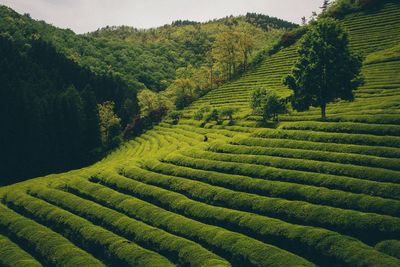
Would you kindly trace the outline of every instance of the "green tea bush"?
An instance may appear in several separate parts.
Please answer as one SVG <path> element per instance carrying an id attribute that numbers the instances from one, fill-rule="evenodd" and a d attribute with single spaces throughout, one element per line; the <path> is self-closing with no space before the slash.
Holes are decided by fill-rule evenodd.
<path id="1" fill-rule="evenodd" d="M 301 140 L 296 140 L 280 138 L 268 138 L 246 137 L 238 136 L 233 138 L 232 143 L 235 144 L 251 146 L 276 147 L 297 149 L 314 150 L 343 153 L 360 154 L 369 155 L 379 157 L 386 157 L 391 159 L 384 159 L 390 161 L 389 165 L 397 165 L 398 159 L 400 156 L 400 149 L 396 148 L 383 147 L 375 146 L 367 146 L 347 144 L 341 144 L 318 142 L 309 141 Z"/>
<path id="2" fill-rule="evenodd" d="M 0 265 L 3 266 L 29 267 L 38 267 L 43 266 L 38 261 L 29 254 L 22 249 L 8 238 L 4 236 L 0 235 Z"/>
<path id="3" fill-rule="evenodd" d="M 28 247 L 30 253 L 31 251 L 40 257 L 46 265 L 53 266 L 106 266 L 101 262 L 88 253 L 74 245 L 67 239 L 61 235 L 52 231 L 48 228 L 30 219 L 26 218 L 0 204 L 0 227 L 6 231 L 22 244 Z"/>
<path id="4" fill-rule="evenodd" d="M 39 221 L 47 224 L 53 228 L 69 233 L 70 237 L 76 241 L 80 240 L 82 246 L 89 251 L 93 252 L 97 255 L 105 256 L 108 260 L 114 264 L 125 264 L 137 266 L 174 266 L 167 259 L 156 253 L 142 248 L 130 241 L 100 227 L 93 224 L 86 220 L 37 198 L 18 192 L 8 192 L 4 199 L 5 203 L 28 214 Z"/>
<path id="5" fill-rule="evenodd" d="M 209 146 L 210 151 L 226 153 L 241 154 L 264 155 L 288 158 L 294 158 L 324 161 L 335 162 L 339 163 L 382 168 L 394 170 L 400 170 L 400 159 L 396 159 L 380 158 L 372 156 L 356 154 L 346 153 L 328 152 L 324 151 L 301 149 L 293 148 L 271 147 L 252 145 L 232 145 L 220 142 L 216 142 Z M 231 143 L 236 143 L 238 139 L 237 139 Z"/>
<path id="6" fill-rule="evenodd" d="M 379 254 L 372 248 L 354 239 L 324 229 L 290 224 L 282 221 L 249 213 L 212 206 L 199 202 L 191 200 L 179 194 L 156 187 L 140 183 L 130 179 L 125 178 L 116 174 L 107 173 L 98 177 L 99 181 L 122 191 L 150 200 L 175 211 L 179 211 L 187 216 L 194 218 L 198 221 L 210 221 L 222 225 L 246 232 L 260 238 L 264 236 L 266 241 L 271 240 L 268 238 L 284 238 L 288 242 L 297 242 L 298 246 L 306 246 L 311 249 L 316 250 L 323 255 L 327 255 L 347 264 L 355 264 L 355 261 L 363 262 L 363 264 L 387 264 L 392 265 L 400 263 L 399 261 L 384 254 Z M 218 236 L 224 236 L 224 242 L 230 248 L 235 239 L 232 235 L 222 234 Z M 251 250 L 261 254 L 260 247 L 257 247 L 257 240 L 252 240 Z M 283 264 L 283 262 L 276 258 L 275 264 Z M 326 251 L 327 247 L 335 247 L 334 251 L 330 250 Z M 261 260 L 265 255 L 259 254 L 257 259 Z M 263 265 L 268 265 L 267 259 L 264 259 Z M 302 265 L 302 264 L 309 265 L 306 262 L 296 263 Z M 285 264 L 288 264 L 290 258 L 287 258 Z M 349 251 L 350 247 L 352 252 L 349 258 Z M 215 232 L 210 229 L 208 232 Z"/>
<path id="7" fill-rule="evenodd" d="M 396 184 L 379 182 L 332 175 L 281 169 L 258 165 L 242 163 L 223 162 L 204 159 L 196 159 L 174 153 L 170 153 L 163 161 L 175 163 L 177 165 L 189 167 L 198 169 L 221 172 L 231 174 L 237 174 L 268 180 L 273 180 L 309 185 L 319 186 L 331 189 L 336 189 L 356 193 L 360 193 L 394 199 L 400 199 L 400 185 Z"/>
<path id="8" fill-rule="evenodd" d="M 178 259 L 178 262 L 183 265 L 198 266 L 211 266 L 215 265 L 222 266 L 230 266 L 230 264 L 216 255 L 205 249 L 195 242 L 176 236 L 157 228 L 148 225 L 111 209 L 102 206 L 94 202 L 89 201 L 59 190 L 41 187 L 30 188 L 30 193 L 35 196 L 57 205 L 72 212 L 90 220 L 94 223 L 99 224 L 132 240 L 138 244 L 159 252 L 161 251 L 163 255 Z"/>
<path id="9" fill-rule="evenodd" d="M 389 255 L 397 258 L 400 259 L 400 241 L 398 240 L 386 240 L 377 244 L 375 247 L 378 251 L 385 253 Z"/>
<path id="10" fill-rule="evenodd" d="M 252 264 L 262 266 L 288 264 L 308 266 L 315 266 L 300 257 L 278 248 L 261 242 L 241 234 L 229 231 L 223 228 L 203 223 L 163 209 L 154 205 L 134 197 L 120 193 L 103 186 L 82 180 L 67 184 L 69 188 L 84 196 L 89 197 L 98 202 L 156 227 L 160 227 L 171 233 L 190 239 L 214 250 L 218 251 L 228 260 L 246 265 Z M 129 191 L 132 195 L 135 189 L 143 194 L 147 193 L 152 194 L 165 193 L 157 188 L 151 189 L 144 185 L 134 188 L 131 185 L 132 180 L 126 178 L 120 177 L 116 174 L 107 173 L 104 177 L 99 176 L 102 182 L 125 192 Z M 162 200 L 172 204 L 173 196 L 164 195 Z M 194 213 L 197 209 L 195 205 L 190 208 Z M 145 197 L 146 200 L 151 200 L 156 201 L 157 199 Z"/>
<path id="11" fill-rule="evenodd" d="M 285 169 L 321 173 L 345 176 L 382 182 L 400 183 L 400 172 L 391 170 L 346 164 L 342 164 L 323 161 L 275 157 L 275 156 L 243 154 L 221 153 L 202 151 L 182 152 L 185 154 L 193 157 L 220 161 L 256 164 L 265 166 L 269 166 L 281 169 Z M 215 146 L 211 145 L 211 150 L 215 150 Z"/>
<path id="12" fill-rule="evenodd" d="M 292 130 L 284 130 L 262 129 L 258 129 L 253 132 L 252 136 L 255 137 L 278 138 L 287 139 L 302 140 L 306 140 L 316 142 L 339 143 L 346 144 L 368 145 L 373 146 L 383 146 L 400 148 L 400 137 L 384 136 L 380 136 L 357 134 L 334 133 L 316 132 L 312 131 Z"/>
<path id="13" fill-rule="evenodd" d="M 368 124 L 345 122 L 330 122 L 301 121 L 297 122 L 284 122 L 280 124 L 279 129 L 292 130 L 304 130 L 319 131 L 328 132 L 345 133 L 362 134 L 385 135 L 400 136 L 400 125 L 392 125 L 372 124 Z"/>
<path id="14" fill-rule="evenodd" d="M 186 178 L 199 181 L 213 185 L 244 192 L 252 193 L 264 196 L 282 198 L 290 200 L 300 200 L 315 204 L 332 206 L 340 208 L 357 210 L 367 212 L 396 216 L 400 213 L 400 204 L 398 200 L 387 199 L 363 194 L 358 194 L 337 190 L 333 190 L 325 188 L 277 181 L 271 181 L 244 176 L 220 173 L 221 172 L 208 171 L 179 166 L 153 160 L 144 162 L 144 168 L 158 173 Z"/>
<path id="15" fill-rule="evenodd" d="M 154 173 L 134 167 L 129 170 L 125 170 L 125 175 L 141 182 L 161 187 L 173 191 L 181 193 L 187 196 L 211 205 L 217 205 L 232 209 L 237 209 L 284 220 L 305 225 L 311 225 L 321 227 L 359 237 L 364 237 L 367 230 L 369 240 L 373 235 L 381 239 L 384 236 L 400 236 L 400 218 L 393 217 L 341 209 L 298 201 L 292 201 L 276 198 L 272 198 L 234 191 L 202 183 L 181 178 Z M 299 212 L 303 210 L 307 210 L 307 212 Z M 400 214 L 398 209 L 396 215 Z M 344 217 L 348 218 L 345 220 L 341 219 Z"/>

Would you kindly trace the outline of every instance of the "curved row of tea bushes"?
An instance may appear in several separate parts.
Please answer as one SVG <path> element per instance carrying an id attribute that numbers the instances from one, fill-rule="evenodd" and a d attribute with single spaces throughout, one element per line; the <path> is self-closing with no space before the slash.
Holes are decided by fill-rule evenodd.
<path id="1" fill-rule="evenodd" d="M 21 267 L 41 267 L 42 265 L 34 258 L 28 253 L 22 249 L 8 238 L 6 236 L 0 235 L 0 266 L 10 266 Z"/>
<path id="2" fill-rule="evenodd" d="M 68 184 L 69 188 L 73 189 L 76 193 L 92 199 L 101 204 L 117 210 L 146 223 L 165 230 L 169 232 L 192 240 L 202 245 L 206 248 L 210 247 L 214 252 L 219 250 L 218 254 L 229 261 L 246 266 L 272 266 L 270 265 L 280 266 L 284 265 L 315 266 L 302 258 L 291 253 L 270 245 L 266 244 L 244 235 L 211 225 L 206 224 L 163 209 L 140 199 L 113 190 L 101 185 L 81 180 L 83 181 L 73 181 Z M 113 173 L 107 173 L 110 183 L 115 181 L 114 177 L 110 177 Z M 128 184 L 126 190 L 130 189 Z M 123 178 L 129 182 L 129 179 Z M 143 186 L 136 189 L 142 189 Z"/>
<path id="3" fill-rule="evenodd" d="M 341 235 L 335 232 L 320 228 L 290 224 L 283 221 L 258 215 L 251 213 L 212 206 L 197 201 L 191 200 L 180 194 L 157 187 L 141 183 L 137 181 L 126 178 L 117 174 L 103 173 L 95 179 L 102 183 L 122 191 L 148 200 L 152 202 L 156 202 L 160 205 L 195 219 L 197 221 L 210 222 L 239 230 L 263 240 L 267 241 L 274 240 L 281 240 L 280 245 L 293 242 L 298 244 L 291 244 L 297 247 L 299 246 L 311 249 L 313 254 L 317 253 L 332 258 L 336 261 L 350 265 L 361 265 L 387 264 L 391 265 L 400 263 L 400 261 L 378 252 L 374 249 L 355 239 L 347 236 Z M 254 240 L 250 246 L 252 250 L 257 250 L 256 247 L 257 242 Z M 284 265 L 291 265 L 288 258 Z M 280 265 L 277 262 L 273 264 Z M 226 236 L 227 240 L 231 239 Z"/>
<path id="4" fill-rule="evenodd" d="M 95 225 L 84 219 L 58 207 L 36 198 L 21 192 L 8 192 L 3 199 L 6 204 L 31 216 L 37 221 L 42 221 L 61 232 L 68 233 L 70 239 L 74 238 L 75 242 L 80 242 L 85 249 L 105 258 L 113 264 L 119 265 L 144 266 L 154 266 L 165 267 L 174 265 L 162 256 L 152 251 L 143 248 L 128 240 L 100 227 Z"/>
<path id="5" fill-rule="evenodd" d="M 338 143 L 343 144 L 354 144 L 361 145 L 380 146 L 393 147 L 400 148 L 400 137 L 388 136 L 380 136 L 361 134 L 332 133 L 310 131 L 294 130 L 286 130 L 264 129 L 258 129 L 253 131 L 251 137 L 276 138 L 285 139 L 304 140 L 316 142 Z"/>
<path id="6" fill-rule="evenodd" d="M 263 155 L 240 154 L 224 153 L 196 150 L 194 150 L 181 152 L 185 155 L 196 158 L 200 158 L 221 161 L 254 164 L 272 167 L 282 169 L 302 171 L 312 172 L 350 177 L 375 181 L 400 184 L 400 172 L 386 169 L 361 166 L 355 165 L 335 163 L 324 161 L 320 161 L 292 158 L 285 158 Z"/>
<path id="7" fill-rule="evenodd" d="M 206 184 L 199 182 L 177 177 L 159 174 L 134 167 L 127 170 L 125 168 L 125 175 L 130 178 L 145 183 L 183 194 L 188 197 L 212 205 L 217 205 L 231 209 L 235 209 L 250 212 L 299 224 L 316 226 L 359 237 L 365 236 L 368 231 L 368 239 L 372 239 L 374 235 L 379 241 L 385 237 L 400 237 L 400 218 L 393 217 L 389 216 L 342 209 L 299 201 L 294 201 L 255 195 L 231 190 Z M 396 215 L 400 215 L 398 211 Z M 346 216 L 346 220 L 342 219 Z"/>
<path id="8" fill-rule="evenodd" d="M 174 164 L 198 169 L 222 172 L 229 174 L 234 174 L 243 175 L 268 180 L 274 180 L 309 185 L 325 187 L 331 189 L 336 189 L 356 193 L 361 193 L 374 196 L 378 196 L 386 198 L 396 199 L 400 199 L 400 185 L 391 183 L 385 183 L 367 180 L 356 179 L 354 178 L 307 172 L 281 169 L 253 164 L 225 162 L 194 158 L 181 155 L 177 153 L 170 153 L 163 161 L 175 163 Z"/>
<path id="9" fill-rule="evenodd" d="M 196 180 L 213 185 L 244 192 L 257 194 L 263 196 L 304 201 L 311 203 L 335 207 L 395 216 L 400 216 L 400 200 L 387 199 L 363 194 L 357 194 L 338 190 L 334 190 L 325 188 L 277 181 L 272 181 L 237 175 L 227 174 L 212 171 L 208 171 L 179 166 L 153 160 L 144 162 L 143 167 L 153 172 Z"/>
<path id="10" fill-rule="evenodd" d="M 149 248 L 154 251 L 160 252 L 168 258 L 177 259 L 180 265 L 187 266 L 231 266 L 228 262 L 200 246 L 200 245 L 194 242 L 174 235 L 131 218 L 123 214 L 108 208 L 102 206 L 94 202 L 83 199 L 69 193 L 55 189 L 40 187 L 30 187 L 30 194 L 46 201 L 52 203 L 91 221 L 94 223 L 101 225 L 120 234 L 142 246 Z"/>
<path id="11" fill-rule="evenodd" d="M 343 133 L 364 134 L 370 134 L 383 136 L 385 135 L 400 136 L 400 125 L 393 125 L 371 124 L 354 123 L 344 122 L 335 122 L 337 123 L 329 122 L 321 122 L 300 121 L 296 122 L 284 122 L 280 123 L 278 129 L 293 130 L 307 130 L 329 132 Z"/>
<path id="12" fill-rule="evenodd" d="M 234 137 L 231 143 L 240 145 L 272 147 L 287 148 L 333 152 L 366 155 L 378 157 L 387 157 L 391 159 L 389 165 L 395 164 L 396 166 L 399 160 L 400 156 L 400 149 L 396 148 L 382 147 L 366 146 L 346 144 L 347 145 L 331 143 L 315 142 L 299 140 L 295 140 L 274 138 L 268 138 L 246 137 L 238 136 Z M 376 158 L 377 162 L 376 165 L 380 163 L 379 158 Z"/>
<path id="13" fill-rule="evenodd" d="M 73 244 L 67 239 L 61 235 L 52 231 L 48 228 L 11 210 L 0 204 L 0 226 L 3 232 L 7 232 L 8 235 L 13 237 L 13 240 L 17 240 L 17 245 L 22 245 L 27 247 L 30 254 L 34 254 L 36 259 L 45 265 L 52 266 L 105 266 L 102 262 Z"/>
<path id="14" fill-rule="evenodd" d="M 375 247 L 378 251 L 380 251 L 389 255 L 397 258 L 400 259 L 400 241 L 398 240 L 386 240 L 377 244 Z"/>
<path id="15" fill-rule="evenodd" d="M 210 145 L 209 150 L 215 152 L 241 154 L 263 155 L 286 158 L 293 158 L 309 160 L 323 161 L 357 165 L 361 166 L 374 167 L 400 171 L 400 159 L 382 158 L 372 156 L 357 154 L 332 152 L 312 150 L 279 147 L 277 141 L 274 147 L 258 146 L 256 142 L 255 142 L 250 145 L 241 145 L 239 144 L 233 145 L 221 142 L 215 142 Z M 232 141 L 231 143 L 237 143 L 237 141 Z"/>

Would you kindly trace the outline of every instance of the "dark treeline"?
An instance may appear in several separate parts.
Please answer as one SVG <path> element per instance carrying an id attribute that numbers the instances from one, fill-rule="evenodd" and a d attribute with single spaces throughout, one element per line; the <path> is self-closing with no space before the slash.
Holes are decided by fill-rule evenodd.
<path id="1" fill-rule="evenodd" d="M 283 20 L 275 17 L 271 17 L 266 15 L 254 13 L 247 13 L 246 16 L 246 21 L 251 24 L 257 27 L 261 28 L 267 31 L 269 27 L 278 28 L 276 29 L 283 28 L 289 29 L 296 28 L 300 25 L 294 23 Z"/>
<path id="2" fill-rule="evenodd" d="M 2 168 L 0 184 L 7 184 L 53 172 L 59 172 L 80 167 L 93 162 L 103 155 L 104 151 L 101 142 L 97 104 L 107 100 L 114 101 L 117 113 L 126 121 L 138 110 L 132 110 L 132 104 L 129 112 L 124 110 L 127 99 L 137 107 L 136 91 L 128 86 L 117 77 L 110 75 L 99 76 L 86 69 L 79 67 L 76 63 L 57 52 L 53 46 L 41 40 L 31 40 L 26 43 L 13 41 L 6 37 L 0 36 L 0 97 L 2 101 L 0 112 L 2 119 L 2 128 L 0 132 L 1 162 Z"/>

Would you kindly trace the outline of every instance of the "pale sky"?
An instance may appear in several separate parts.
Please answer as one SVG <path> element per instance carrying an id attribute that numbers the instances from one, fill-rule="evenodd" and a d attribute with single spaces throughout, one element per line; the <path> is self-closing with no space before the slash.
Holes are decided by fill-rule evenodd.
<path id="1" fill-rule="evenodd" d="M 29 13 L 33 19 L 43 20 L 48 23 L 61 28 L 69 28 L 78 33 L 86 33 L 108 25 L 113 26 L 125 25 L 140 28 L 147 28 L 156 27 L 171 23 L 176 20 L 190 20 L 204 22 L 217 18 L 221 18 L 230 15 L 244 15 L 248 12 L 260 13 L 300 24 L 303 16 L 308 19 L 314 10 L 319 14 L 323 0 L 0 0 L 0 4 L 10 7 L 21 14 Z"/>

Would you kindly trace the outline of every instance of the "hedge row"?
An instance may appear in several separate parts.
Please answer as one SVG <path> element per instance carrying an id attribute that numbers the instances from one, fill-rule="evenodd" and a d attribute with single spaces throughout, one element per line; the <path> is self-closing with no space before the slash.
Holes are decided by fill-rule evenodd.
<path id="1" fill-rule="evenodd" d="M 396 148 L 367 146 L 344 144 L 327 143 L 306 141 L 285 139 L 269 138 L 264 138 L 246 137 L 238 136 L 233 138 L 232 143 L 235 144 L 253 146 L 276 147 L 299 149 L 325 151 L 343 153 L 359 154 L 368 155 L 379 157 L 383 157 L 394 158 L 394 160 L 387 164 L 391 165 L 395 164 L 399 161 L 400 155 L 400 149 Z M 379 158 L 378 160 L 376 164 L 380 164 Z"/>
<path id="2" fill-rule="evenodd" d="M 269 242 L 273 239 L 281 241 L 280 245 L 290 243 L 299 249 L 306 247 L 312 250 L 313 255 L 317 254 L 331 257 L 335 261 L 351 265 L 362 265 L 387 264 L 392 265 L 400 263 L 397 259 L 388 256 L 377 252 L 376 250 L 353 238 L 341 235 L 337 233 L 325 229 L 306 226 L 295 225 L 278 220 L 250 213 L 212 206 L 189 199 L 183 195 L 153 186 L 144 184 L 121 176 L 117 174 L 106 173 L 97 178 L 101 182 L 122 191 L 148 199 L 174 211 L 178 211 L 199 221 L 208 221 L 244 232 L 248 234 Z M 256 246 L 257 242 L 254 239 L 245 250 L 261 252 Z M 273 263 L 276 267 L 282 264 L 287 266 L 291 266 L 290 260 L 286 259 L 284 263 L 280 260 Z M 226 240 L 234 241 L 226 235 L 225 245 L 229 247 L 235 247 L 234 243 L 227 245 Z M 272 263 L 259 259 L 265 265 Z"/>
<path id="3" fill-rule="evenodd" d="M 338 143 L 343 144 L 354 144 L 361 145 L 380 146 L 393 147 L 400 148 L 400 137 L 367 135 L 359 134 L 331 133 L 309 131 L 295 130 L 286 130 L 264 129 L 258 129 L 252 132 L 252 137 L 275 138 L 285 139 L 304 140 L 316 142 Z"/>
<path id="4" fill-rule="evenodd" d="M 226 153 L 241 154 L 263 155 L 290 158 L 306 159 L 311 160 L 335 162 L 340 163 L 382 168 L 394 170 L 400 170 L 400 159 L 380 158 L 372 156 L 356 154 L 346 153 L 330 152 L 314 150 L 299 149 L 275 147 L 268 147 L 253 145 L 232 145 L 220 142 L 216 142 L 209 146 L 210 151 Z M 230 142 L 235 144 L 235 141 Z"/>
<path id="5" fill-rule="evenodd" d="M 76 242 L 80 242 L 82 247 L 98 256 L 104 257 L 112 264 L 120 265 L 143 266 L 174 266 L 166 258 L 152 251 L 146 250 L 130 241 L 100 227 L 95 225 L 84 219 L 44 201 L 23 193 L 9 191 L 4 198 L 4 202 L 8 205 L 25 213 L 39 221 L 43 222 L 67 235 Z"/>
<path id="6" fill-rule="evenodd" d="M 25 251 L 18 246 L 5 236 L 0 235 L 0 266 L 5 266 L 28 267 L 38 267 L 43 266 L 38 261 Z"/>
<path id="7" fill-rule="evenodd" d="M 211 151 L 216 150 L 218 153 L 198 150 L 194 150 L 182 152 L 184 154 L 196 158 L 200 158 L 220 161 L 244 163 L 255 164 L 283 169 L 331 174 L 334 175 L 345 176 L 381 182 L 395 183 L 400 184 L 400 171 L 387 170 L 385 169 L 361 166 L 328 162 L 302 159 L 284 158 L 272 156 L 262 155 L 239 154 L 225 153 L 219 153 L 220 152 L 215 146 L 211 145 Z"/>
<path id="8" fill-rule="evenodd" d="M 361 211 L 396 216 L 400 215 L 400 201 L 361 194 L 356 194 L 343 191 L 327 189 L 327 188 L 275 181 L 271 181 L 243 176 L 227 174 L 211 171 L 207 171 L 178 166 L 153 160 L 148 160 L 143 163 L 145 168 L 154 172 L 181 177 L 204 182 L 213 185 L 219 186 L 238 191 L 252 193 L 264 196 L 282 198 L 290 200 L 301 200 L 311 203 Z"/>
<path id="9" fill-rule="evenodd" d="M 400 118 L 397 116 L 382 114 L 369 115 L 345 114 L 339 114 L 329 115 L 329 109 L 325 121 L 334 122 L 357 122 L 361 123 L 384 124 L 395 124 L 400 125 Z M 279 117 L 280 121 L 303 121 L 307 120 L 312 121 L 317 121 L 321 120 L 321 115 L 310 115 L 298 116 L 282 115 Z"/>
<path id="10" fill-rule="evenodd" d="M 216 171 L 231 174 L 237 174 L 268 180 L 275 180 L 310 185 L 326 187 L 325 188 L 342 190 L 355 193 L 360 193 L 394 199 L 400 199 L 400 185 L 396 184 L 379 182 L 331 175 L 290 170 L 280 169 L 259 165 L 240 163 L 222 162 L 204 159 L 196 159 L 178 154 L 179 153 L 170 153 L 163 161 L 175 163 L 173 164 L 189 167 L 198 169 Z"/>
<path id="11" fill-rule="evenodd" d="M 378 240 L 382 240 L 383 236 L 392 237 L 396 236 L 400 237 L 400 218 L 391 217 L 389 216 L 335 208 L 327 206 L 312 204 L 301 201 L 294 201 L 255 195 L 247 193 L 239 192 L 206 184 L 200 182 L 159 174 L 141 169 L 133 166 L 130 170 L 125 170 L 125 175 L 131 178 L 144 183 L 153 185 L 184 194 L 188 197 L 201 201 L 208 204 L 222 206 L 231 209 L 236 209 L 251 212 L 300 224 L 321 227 L 361 238 L 368 232 L 368 239 L 372 239 L 373 235 Z M 399 211 L 396 215 L 400 215 Z"/>
<path id="12" fill-rule="evenodd" d="M 7 232 L 11 236 L 13 236 L 13 240 L 17 240 L 17 244 L 27 247 L 27 251 L 35 256 L 35 258 L 46 265 L 53 266 L 105 266 L 102 262 L 96 259 L 91 255 L 74 245 L 67 239 L 63 237 L 63 236 L 52 231 L 48 228 L 13 211 L 0 204 L 0 226 L 3 232 Z"/>
<path id="13" fill-rule="evenodd" d="M 205 249 L 195 242 L 176 236 L 157 228 L 148 225 L 142 222 L 138 221 L 118 212 L 95 203 L 78 197 L 72 194 L 64 192 L 59 190 L 41 187 L 30 187 L 30 194 L 61 207 L 90 220 L 95 223 L 103 226 L 117 232 L 139 244 L 156 251 L 161 251 L 163 255 L 170 256 L 166 258 L 177 259 L 180 265 L 187 266 L 231 266 L 227 261 Z"/>
<path id="14" fill-rule="evenodd" d="M 330 132 L 343 133 L 364 134 L 383 135 L 400 136 L 400 125 L 393 125 L 371 124 L 366 124 L 346 122 L 322 122 L 301 121 L 297 122 L 282 122 L 279 126 L 280 129 L 293 130 L 306 130 L 319 131 Z"/>
<path id="15" fill-rule="evenodd" d="M 223 255 L 223 257 L 238 264 L 253 266 L 287 265 L 314 266 L 313 264 L 300 257 L 278 248 L 261 242 L 241 234 L 229 231 L 225 229 L 193 220 L 183 216 L 163 209 L 147 202 L 131 196 L 117 192 L 104 186 L 82 180 L 73 182 L 68 184 L 69 188 L 74 190 L 76 193 L 92 199 L 104 205 L 117 210 L 156 227 L 162 228 L 171 233 L 176 234 L 195 241 Z M 113 177 L 118 174 L 107 173 L 103 179 L 115 184 L 120 180 Z M 131 189 L 129 185 L 130 180 L 123 177 L 125 185 L 119 183 L 119 188 Z M 159 191 L 156 189 L 148 189 L 143 186 L 139 186 L 136 190 L 143 190 L 149 193 Z M 165 194 L 165 201 L 172 200 Z M 193 205 L 190 209 L 194 211 L 198 208 Z"/>
<path id="16" fill-rule="evenodd" d="M 386 240 L 377 244 L 375 247 L 378 251 L 380 251 L 389 255 L 397 258 L 400 259 L 400 241 L 398 240 Z"/>

